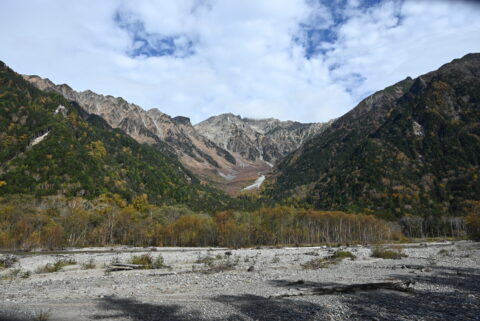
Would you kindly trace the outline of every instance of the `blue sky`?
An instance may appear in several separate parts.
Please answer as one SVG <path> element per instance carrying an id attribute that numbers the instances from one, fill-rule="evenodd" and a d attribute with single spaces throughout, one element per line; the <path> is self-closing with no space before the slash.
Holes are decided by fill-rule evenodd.
<path id="1" fill-rule="evenodd" d="M 1 0 L 0 6 L 0 59 L 20 73 L 41 75 L 57 83 L 66 83 L 76 90 L 92 90 L 99 93 L 119 96 L 146 109 L 155 108 L 173 116 L 182 115 L 190 117 L 194 123 L 213 115 L 229 112 L 255 118 L 272 117 L 308 122 L 325 121 L 342 115 L 368 95 L 409 76 L 416 77 L 470 52 L 480 52 L 480 5 L 473 1 L 332 0 L 175 0 L 167 1 L 139 0 L 135 1 L 109 0 L 64 1 L 58 0 Z"/>

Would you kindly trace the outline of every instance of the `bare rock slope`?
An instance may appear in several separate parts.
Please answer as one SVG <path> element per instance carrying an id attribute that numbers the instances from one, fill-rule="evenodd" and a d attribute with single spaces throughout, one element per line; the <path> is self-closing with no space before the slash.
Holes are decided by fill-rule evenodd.
<path id="1" fill-rule="evenodd" d="M 102 117 L 110 126 L 121 129 L 139 142 L 155 145 L 164 150 L 166 143 L 179 158 L 183 165 L 201 178 L 232 194 L 236 194 L 259 177 L 267 173 L 273 165 L 287 154 L 295 150 L 305 141 L 328 127 L 329 123 L 316 123 L 306 124 L 290 121 L 281 121 L 273 118 L 256 120 L 228 114 L 212 117 L 193 127 L 188 117 L 172 117 L 155 108 L 147 111 L 142 108 L 119 97 L 98 94 L 89 90 L 78 92 L 65 84 L 59 85 L 41 77 L 23 75 L 25 79 L 41 90 L 60 94 L 70 101 L 79 105 L 85 112 Z"/>
<path id="2" fill-rule="evenodd" d="M 75 102 L 88 113 L 100 116 L 108 122 L 112 127 L 121 129 L 138 141 L 142 143 L 155 144 L 159 138 L 172 147 L 184 164 L 195 172 L 196 169 L 228 168 L 236 163 L 235 158 L 227 151 L 219 147 L 214 143 L 196 132 L 192 126 L 189 119 L 185 117 L 177 117 L 173 118 L 155 108 L 147 111 L 136 105 L 128 102 L 120 97 L 106 96 L 95 93 L 89 90 L 78 92 L 66 85 L 56 85 L 48 79 L 44 79 L 37 76 L 24 76 L 24 78 L 41 90 L 59 93 L 69 100 Z"/>
<path id="3" fill-rule="evenodd" d="M 200 133 L 228 151 L 239 154 L 246 159 L 254 161 L 259 159 L 273 164 L 282 158 L 287 154 L 297 149 L 303 142 L 326 129 L 330 123 L 310 123 L 306 124 L 292 121 L 282 121 L 273 118 L 263 119 L 256 119 L 244 118 L 229 113 L 212 117 L 196 125 L 195 129 Z"/>

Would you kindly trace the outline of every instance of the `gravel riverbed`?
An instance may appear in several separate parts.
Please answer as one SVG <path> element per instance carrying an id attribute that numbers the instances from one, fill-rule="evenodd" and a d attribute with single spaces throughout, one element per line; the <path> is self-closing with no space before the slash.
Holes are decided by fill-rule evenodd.
<path id="1" fill-rule="evenodd" d="M 355 260 L 345 259 L 320 269 L 304 269 L 306 262 L 327 257 L 339 249 L 334 247 L 299 247 L 242 249 L 204 248 L 130 248 L 126 247 L 75 249 L 52 253 L 14 253 L 18 260 L 12 267 L 0 270 L 0 321 L 47 320 L 116 320 L 166 320 L 170 321 L 205 320 L 259 320 L 263 321 L 286 320 L 480 320 L 480 243 L 460 241 L 401 245 L 406 256 L 398 260 L 371 258 L 371 246 L 343 246 L 341 250 L 353 252 Z M 307 292 L 313 288 L 353 284 L 408 280 L 414 282 L 409 292 L 382 289 L 320 295 L 311 295 Z M 106 272 L 106 268 L 113 262 L 128 262 L 133 255 L 148 254 L 155 258 L 161 255 L 167 267 L 159 269 Z M 39 268 L 62 259 L 77 262 L 53 273 L 39 273 Z M 281 294 L 296 294 L 300 296 L 278 298 Z M 87 263 L 93 263 L 94 267 L 87 270 Z"/>

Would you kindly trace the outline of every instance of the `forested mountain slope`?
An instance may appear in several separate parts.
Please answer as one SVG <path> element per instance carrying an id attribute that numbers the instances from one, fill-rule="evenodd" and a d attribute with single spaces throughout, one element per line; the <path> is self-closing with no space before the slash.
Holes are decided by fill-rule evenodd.
<path id="1" fill-rule="evenodd" d="M 278 200 L 286 199 L 290 202 L 308 204 L 321 209 L 341 209 L 354 211 L 366 209 L 389 216 L 395 216 L 407 213 L 423 215 L 443 213 L 461 214 L 469 200 L 480 200 L 480 54 L 470 54 L 443 66 L 439 69 L 414 79 L 408 78 L 367 98 L 351 111 L 334 122 L 330 127 L 284 159 L 277 167 L 274 177 L 269 180 L 263 193 L 266 197 Z"/>
<path id="2" fill-rule="evenodd" d="M 190 164 L 194 167 L 210 167 L 217 168 L 235 163 L 234 157 L 194 131 L 189 119 L 185 117 L 171 117 L 155 108 L 147 111 L 136 105 L 128 102 L 120 97 L 106 96 L 88 90 L 80 92 L 75 91 L 66 84 L 56 85 L 48 79 L 44 79 L 37 76 L 31 76 L 23 75 L 24 79 L 43 91 L 58 93 L 70 101 L 75 101 L 88 113 L 100 116 L 110 125 L 114 128 L 119 128 L 141 143 L 155 144 L 157 140 L 161 140 L 171 147 L 183 162 Z"/>
<path id="3" fill-rule="evenodd" d="M 0 62 L 0 196 L 11 194 L 30 194 L 39 196 L 59 194 L 92 198 L 104 193 L 116 193 L 129 200 L 136 195 L 147 194 L 153 203 L 162 204 L 183 203 L 197 209 L 211 209 L 224 208 L 231 200 L 220 191 L 204 186 L 187 170 L 183 167 L 167 145 L 160 140 L 153 141 L 157 148 L 139 143 L 118 129 L 112 129 L 101 117 L 87 113 L 78 106 L 55 93 L 46 93 L 36 88 L 6 66 Z"/>

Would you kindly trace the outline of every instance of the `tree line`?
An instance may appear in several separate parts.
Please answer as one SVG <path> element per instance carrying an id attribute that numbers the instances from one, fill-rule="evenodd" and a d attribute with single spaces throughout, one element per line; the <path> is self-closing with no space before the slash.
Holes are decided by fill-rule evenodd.
<path id="1" fill-rule="evenodd" d="M 66 247 L 102 246 L 113 245 L 150 246 L 214 246 L 243 247 L 263 245 L 343 244 L 348 243 L 373 243 L 402 238 L 404 234 L 410 237 L 415 237 L 421 232 L 423 237 L 434 236 L 462 236 L 466 228 L 464 221 L 458 218 L 441 218 L 437 221 L 443 223 L 444 229 L 437 229 L 438 234 L 431 235 L 426 232 L 432 230 L 433 223 L 425 224 L 425 218 L 408 217 L 394 224 L 387 222 L 372 215 L 360 214 L 349 214 L 338 211 L 321 211 L 280 206 L 252 211 L 224 211 L 213 213 L 197 213 L 183 206 L 155 206 L 149 203 L 146 195 L 137 196 L 130 204 L 117 195 L 104 195 L 92 201 L 81 198 L 49 197 L 41 199 L 21 197 L 12 197 L 8 199 L 0 199 L 0 248 L 13 250 L 56 249 Z"/>

